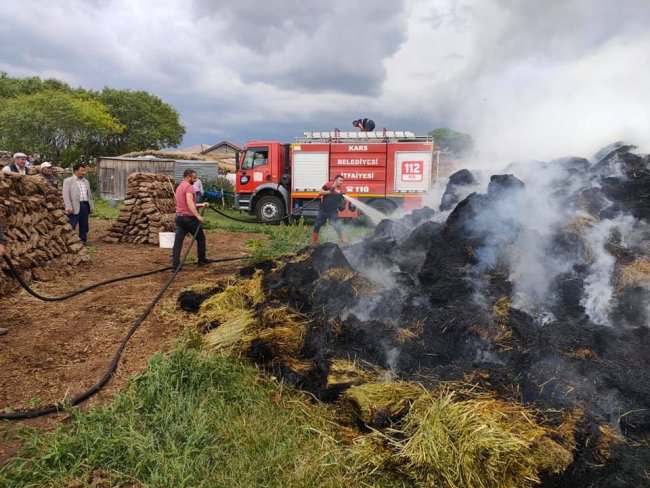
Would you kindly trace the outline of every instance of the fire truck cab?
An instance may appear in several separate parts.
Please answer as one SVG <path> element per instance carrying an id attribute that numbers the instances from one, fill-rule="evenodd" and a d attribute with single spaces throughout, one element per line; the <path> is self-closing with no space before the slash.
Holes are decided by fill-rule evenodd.
<path id="1" fill-rule="evenodd" d="M 390 213 L 398 207 L 415 208 L 420 207 L 422 198 L 431 187 L 434 147 L 432 138 L 417 136 L 410 131 L 334 132 L 306 132 L 291 145 L 275 141 L 253 141 L 246 144 L 238 163 L 235 185 L 235 208 L 254 214 L 258 220 L 265 222 L 278 221 L 288 215 L 316 216 L 320 201 L 313 201 L 324 184 L 340 174 L 344 177 L 343 189 L 346 194 L 363 202 L 384 213 Z M 340 213 L 340 217 L 354 217 L 358 213 L 347 208 Z"/>

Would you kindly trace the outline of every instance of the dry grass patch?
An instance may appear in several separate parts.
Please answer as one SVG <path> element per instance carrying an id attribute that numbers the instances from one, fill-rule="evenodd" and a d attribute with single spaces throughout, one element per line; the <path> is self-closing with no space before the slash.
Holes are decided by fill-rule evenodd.
<path id="1" fill-rule="evenodd" d="M 349 286 L 352 292 L 355 296 L 368 295 L 372 295 L 376 294 L 381 290 L 369 280 L 358 273 L 349 269 L 343 268 L 333 268 L 324 273 L 321 279 L 326 279 L 335 281 L 341 284 L 341 286 Z"/>
<path id="2" fill-rule="evenodd" d="M 327 381 L 327 388 L 348 385 L 358 384 L 373 380 L 376 376 L 378 371 L 375 367 L 369 371 L 358 366 L 356 362 L 344 359 L 335 358 L 330 363 Z"/>
<path id="3" fill-rule="evenodd" d="M 598 223 L 598 219 L 591 215 L 586 213 L 584 213 L 567 222 L 563 228 L 565 232 L 577 234 L 582 236 L 592 227 Z"/>
<path id="4" fill-rule="evenodd" d="M 424 394 L 425 390 L 421 385 L 402 381 L 387 381 L 385 382 L 373 382 L 349 388 L 342 396 L 342 406 L 349 411 L 352 417 L 357 419 L 369 426 L 376 424 L 379 418 L 396 420 L 404 416 L 409 410 L 413 402 Z"/>
<path id="5" fill-rule="evenodd" d="M 571 449 L 553 440 L 558 434 L 555 430 L 545 426 L 538 420 L 533 410 L 520 404 L 499 399 L 487 392 L 475 391 L 475 398 L 462 398 L 447 386 L 435 392 L 426 392 L 413 402 L 409 412 L 399 424 L 383 433 L 376 431 L 359 439 L 354 447 L 361 470 L 367 472 L 394 466 L 421 486 L 457 488 L 474 487 L 534 486 L 540 483 L 539 474 L 544 471 L 559 473 L 566 469 L 573 460 Z M 392 457 L 385 455 L 386 450 L 392 453 Z"/>
<path id="6" fill-rule="evenodd" d="M 600 434 L 597 441 L 595 451 L 597 458 L 602 462 L 606 462 L 611 456 L 611 448 L 616 445 L 623 443 L 626 441 L 625 437 L 616 431 L 609 425 L 600 425 L 599 430 Z"/>
<path id="7" fill-rule="evenodd" d="M 201 326 L 218 324 L 204 336 L 204 342 L 211 349 L 238 356 L 249 353 L 254 343 L 263 348 L 265 352 L 282 361 L 293 371 L 304 371 L 312 366 L 300 362 L 297 357 L 303 345 L 308 323 L 308 317 L 293 311 L 288 306 L 268 307 L 258 312 L 258 306 L 264 302 L 265 298 L 262 288 L 262 273 L 258 272 L 249 280 L 229 283 L 222 292 L 210 298 L 203 303 L 199 312 Z"/>
<path id="8" fill-rule="evenodd" d="M 617 291 L 620 291 L 626 288 L 636 286 L 645 285 L 650 283 L 650 258 L 644 257 L 635 260 L 635 261 L 628 265 L 623 267 L 620 271 L 616 286 Z"/>

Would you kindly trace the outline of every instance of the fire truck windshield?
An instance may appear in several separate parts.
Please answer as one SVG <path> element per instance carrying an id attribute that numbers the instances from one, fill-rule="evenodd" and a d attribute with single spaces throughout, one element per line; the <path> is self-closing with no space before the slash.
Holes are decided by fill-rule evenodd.
<path id="1" fill-rule="evenodd" d="M 242 165 L 242 170 L 249 170 L 254 168 L 260 166 L 268 164 L 268 148 L 264 147 L 252 147 L 247 149 Z"/>

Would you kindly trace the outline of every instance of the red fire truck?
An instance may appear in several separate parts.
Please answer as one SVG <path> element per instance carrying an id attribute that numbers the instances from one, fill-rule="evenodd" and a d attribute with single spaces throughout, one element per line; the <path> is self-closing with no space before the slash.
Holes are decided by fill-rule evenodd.
<path id="1" fill-rule="evenodd" d="M 413 208 L 420 207 L 422 198 L 432 185 L 432 168 L 434 164 L 434 145 L 431 138 L 418 136 L 407 131 L 348 132 L 333 131 L 329 132 L 306 132 L 291 145 L 273 141 L 253 141 L 246 144 L 237 165 L 235 208 L 255 214 L 258 220 L 266 222 L 276 221 L 290 213 L 312 216 L 317 215 L 319 200 L 308 203 L 315 198 L 323 185 L 340 173 L 344 178 L 343 189 L 346 194 L 363 202 L 384 213 L 389 213 L 398 207 Z M 347 208 L 338 214 L 342 217 L 353 217 L 358 214 Z"/>

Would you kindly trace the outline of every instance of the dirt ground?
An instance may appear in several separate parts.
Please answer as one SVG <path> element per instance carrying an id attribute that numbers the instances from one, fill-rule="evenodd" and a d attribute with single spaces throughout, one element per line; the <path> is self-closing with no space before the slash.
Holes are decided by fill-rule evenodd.
<path id="1" fill-rule="evenodd" d="M 0 323 L 10 331 L 0 339 L 0 409 L 22 409 L 48 405 L 77 395 L 95 384 L 105 372 L 122 338 L 170 276 L 170 271 L 104 286 L 62 302 L 44 302 L 34 298 L 22 289 L 11 297 L 3 297 Z M 129 377 L 143 370 L 149 358 L 158 351 L 167 350 L 192 322 L 188 315 L 178 309 L 175 300 L 182 289 L 195 283 L 204 282 L 232 274 L 243 262 L 232 261 L 199 268 L 191 263 L 184 267 L 160 301 L 132 338 L 123 354 L 115 376 L 103 390 L 83 404 L 83 408 L 106 404 L 126 383 Z M 127 275 L 171 265 L 171 250 L 140 244 L 108 244 L 101 242 L 112 222 L 90 219 L 91 261 L 68 275 L 62 275 L 51 281 L 35 283 L 33 288 L 43 295 L 58 296 L 112 277 Z M 206 232 L 208 257 L 215 259 L 247 255 L 246 241 L 259 235 L 214 230 Z M 45 430 L 51 429 L 67 419 L 65 415 L 52 415 L 26 421 L 22 424 Z M 0 465 L 18 450 L 17 442 L 0 437 Z M 2 430 L 13 430 L 19 423 L 4 422 Z M 195 247 L 189 256 L 197 256 Z"/>

